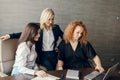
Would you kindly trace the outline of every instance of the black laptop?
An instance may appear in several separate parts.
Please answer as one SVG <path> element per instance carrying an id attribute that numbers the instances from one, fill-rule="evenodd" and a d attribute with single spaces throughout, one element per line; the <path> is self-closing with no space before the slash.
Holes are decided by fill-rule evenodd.
<path id="1" fill-rule="evenodd" d="M 119 64 L 120 63 L 118 63 L 114 65 L 108 69 L 108 70 L 105 74 L 103 73 L 97 72 L 99 71 L 94 71 L 84 77 L 84 80 L 112 80 L 107 78 L 109 78 L 109 77 L 113 75 L 113 73 L 117 68 Z"/>

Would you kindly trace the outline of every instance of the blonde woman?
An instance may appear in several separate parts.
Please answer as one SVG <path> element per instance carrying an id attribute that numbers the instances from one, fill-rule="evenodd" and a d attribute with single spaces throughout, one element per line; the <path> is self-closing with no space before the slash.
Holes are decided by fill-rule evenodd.
<path id="1" fill-rule="evenodd" d="M 41 14 L 40 21 L 40 26 L 42 30 L 41 33 L 41 37 L 39 41 L 38 41 L 36 45 L 37 45 L 36 49 L 39 54 L 40 54 L 38 60 L 37 60 L 38 62 L 37 63 L 47 68 L 47 70 L 54 70 L 56 69 L 57 59 L 57 55 L 58 55 L 56 51 L 57 43 L 57 42 L 60 36 L 62 39 L 63 33 L 62 31 L 59 26 L 60 25 L 54 24 L 54 20 L 55 14 L 53 10 L 49 8 L 46 8 L 46 10 L 45 8 Z M 41 43 L 43 44 L 40 44 Z"/>
<path id="2" fill-rule="evenodd" d="M 40 25 L 41 29 L 42 29 L 40 33 L 40 37 L 38 41 L 35 43 L 37 54 L 38 52 L 38 56 L 36 62 L 38 65 L 42 65 L 44 67 L 48 70 L 55 70 L 56 68 L 57 59 L 57 55 L 58 55 L 56 51 L 57 47 L 57 42 L 60 36 L 61 38 L 63 37 L 63 33 L 59 26 L 60 25 L 54 24 L 54 19 L 55 15 L 54 11 L 50 8 L 47 8 L 43 10 L 40 17 Z M 22 33 L 15 33 L 7 35 L 0 37 L 4 40 L 11 38 L 19 38 L 21 34 Z M 39 23 L 35 23 L 38 24 L 39 26 Z"/>
<path id="3" fill-rule="evenodd" d="M 88 38 L 86 26 L 80 21 L 73 21 L 69 24 L 68 25 L 66 29 L 65 28 L 64 36 L 64 40 L 62 41 L 61 42 L 58 48 L 59 48 L 59 53 L 58 60 L 59 58 L 57 66 L 59 68 L 57 68 L 58 70 L 67 69 L 71 69 L 86 68 L 91 67 L 88 61 L 88 59 L 92 59 L 95 62 L 96 66 L 95 68 L 99 70 L 101 72 L 105 71 L 104 70 L 101 64 L 101 62 L 98 56 L 90 43 L 89 41 L 88 43 Z"/>

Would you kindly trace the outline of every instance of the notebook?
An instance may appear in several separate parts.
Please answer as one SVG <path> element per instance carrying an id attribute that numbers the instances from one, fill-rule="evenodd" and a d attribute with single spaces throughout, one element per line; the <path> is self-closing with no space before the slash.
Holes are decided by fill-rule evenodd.
<path id="1" fill-rule="evenodd" d="M 69 79 L 75 79 L 79 80 L 79 70 L 74 70 L 68 69 L 66 74 L 66 78 Z"/>
<path id="2" fill-rule="evenodd" d="M 120 64 L 118 63 L 109 68 L 107 72 L 105 74 L 103 73 L 97 72 L 99 71 L 94 71 L 84 77 L 84 80 L 105 80 L 112 75 L 115 70 L 116 70 L 118 65 Z"/>

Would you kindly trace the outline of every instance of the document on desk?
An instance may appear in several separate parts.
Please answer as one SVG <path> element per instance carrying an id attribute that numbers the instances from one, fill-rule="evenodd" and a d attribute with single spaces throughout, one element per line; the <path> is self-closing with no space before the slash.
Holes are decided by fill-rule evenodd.
<path id="1" fill-rule="evenodd" d="M 66 78 L 72 79 L 76 79 L 79 80 L 79 70 L 72 70 L 68 69 L 67 71 Z"/>
<path id="2" fill-rule="evenodd" d="M 48 77 L 43 77 L 45 78 L 40 77 L 36 77 L 31 80 L 59 80 L 61 78 L 48 74 Z"/>

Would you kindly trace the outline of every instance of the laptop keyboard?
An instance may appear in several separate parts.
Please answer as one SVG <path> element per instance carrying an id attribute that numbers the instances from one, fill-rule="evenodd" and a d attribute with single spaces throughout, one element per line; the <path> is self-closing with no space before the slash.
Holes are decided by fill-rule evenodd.
<path id="1" fill-rule="evenodd" d="M 106 75 L 102 73 L 101 74 L 97 76 L 94 80 L 103 80 L 104 76 Z"/>

